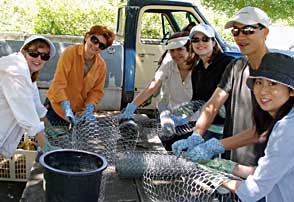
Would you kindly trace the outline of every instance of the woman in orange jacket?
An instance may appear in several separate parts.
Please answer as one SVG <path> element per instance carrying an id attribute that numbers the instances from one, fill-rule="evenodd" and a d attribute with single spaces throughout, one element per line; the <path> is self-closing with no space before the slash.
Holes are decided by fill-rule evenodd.
<path id="1" fill-rule="evenodd" d="M 47 117 L 51 124 L 69 124 L 66 122 L 76 123 L 76 118 L 74 113 L 84 111 L 82 115 L 82 119 L 90 120 L 94 120 L 94 112 L 97 105 L 100 101 L 104 93 L 104 87 L 106 75 L 106 65 L 103 59 L 100 55 L 101 51 L 112 45 L 115 35 L 115 34 L 104 26 L 98 25 L 94 26 L 85 34 L 83 44 L 75 45 L 69 47 L 64 50 L 59 59 L 53 81 L 47 93 L 46 105 L 48 109 Z"/>

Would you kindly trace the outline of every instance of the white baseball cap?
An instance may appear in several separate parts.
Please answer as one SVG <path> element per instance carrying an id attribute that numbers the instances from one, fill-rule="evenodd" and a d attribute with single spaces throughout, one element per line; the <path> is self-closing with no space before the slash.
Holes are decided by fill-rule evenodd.
<path id="1" fill-rule="evenodd" d="M 192 39 L 193 35 L 198 32 L 202 33 L 208 37 L 213 38 L 215 38 L 215 33 L 213 29 L 210 25 L 202 23 L 198 24 L 192 28 L 189 35 L 190 39 Z"/>
<path id="2" fill-rule="evenodd" d="M 181 37 L 175 38 L 168 40 L 168 44 L 166 45 L 165 49 L 169 50 L 172 49 L 176 49 L 182 47 L 188 42 L 189 38 L 188 36 L 184 36 L 186 37 Z"/>
<path id="3" fill-rule="evenodd" d="M 37 39 L 41 39 L 45 41 L 49 44 L 50 48 L 50 59 L 51 59 L 55 56 L 56 52 L 56 49 L 54 45 L 50 40 L 45 37 L 41 35 L 32 35 L 26 39 L 20 50 L 21 50 L 29 43 Z"/>
<path id="4" fill-rule="evenodd" d="M 270 20 L 267 14 L 262 10 L 256 7 L 252 7 L 248 6 L 250 7 L 245 7 L 240 10 L 232 19 L 225 24 L 225 29 L 232 27 L 235 22 L 237 22 L 245 25 L 249 25 L 260 24 L 266 27 L 269 27 L 270 23 Z"/>

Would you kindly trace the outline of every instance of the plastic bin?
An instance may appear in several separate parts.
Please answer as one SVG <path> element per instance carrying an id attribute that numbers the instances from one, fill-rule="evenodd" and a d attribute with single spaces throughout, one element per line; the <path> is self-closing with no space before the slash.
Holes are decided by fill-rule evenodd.
<path id="1" fill-rule="evenodd" d="M 80 202 L 84 201 L 91 202 L 97 202 L 99 197 L 100 187 L 102 175 L 103 170 L 105 170 L 107 166 L 107 162 L 105 158 L 97 154 L 90 152 L 78 150 L 68 149 L 61 149 L 46 153 L 41 156 L 39 161 L 44 168 L 44 183 L 46 202 Z"/>
<path id="2" fill-rule="evenodd" d="M 30 172 L 35 160 L 37 155 L 37 151 L 28 150 L 24 150 L 18 149 L 14 155 L 10 158 L 5 158 L 4 156 L 0 155 L 0 180 L 9 181 L 27 181 L 30 175 Z"/>

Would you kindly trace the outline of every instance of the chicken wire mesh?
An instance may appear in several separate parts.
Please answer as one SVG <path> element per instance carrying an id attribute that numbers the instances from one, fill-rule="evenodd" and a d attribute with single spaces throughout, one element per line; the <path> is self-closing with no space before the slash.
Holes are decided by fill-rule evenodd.
<path id="1" fill-rule="evenodd" d="M 119 146 L 117 142 L 121 137 L 119 127 L 118 117 L 113 115 L 102 114 L 100 115 L 96 114 L 96 122 L 79 121 L 73 127 L 69 126 L 59 125 L 54 124 L 54 128 L 50 128 L 50 130 L 55 130 L 54 133 L 59 135 L 52 136 L 48 135 L 48 141 L 53 145 L 65 149 L 75 149 L 93 152 L 101 155 L 106 158 L 109 166 L 113 166 L 114 162 L 114 155 L 116 151 Z M 104 201 L 105 193 L 105 188 L 106 182 L 109 177 L 107 173 L 103 171 L 100 188 L 99 201 Z M 121 144 L 125 144 L 122 141 Z"/>
<path id="2" fill-rule="evenodd" d="M 168 152 L 164 153 L 156 151 L 125 151 L 117 154 L 116 164 L 116 169 L 120 177 L 131 178 L 143 178 L 143 187 L 146 194 L 151 201 L 162 202 L 176 202 L 180 201 L 187 202 L 237 202 L 238 200 L 237 196 L 221 186 L 224 181 L 230 178 L 237 178 L 233 176 L 207 167 L 203 165 L 193 163 L 182 158 L 178 158 L 174 155 Z"/>

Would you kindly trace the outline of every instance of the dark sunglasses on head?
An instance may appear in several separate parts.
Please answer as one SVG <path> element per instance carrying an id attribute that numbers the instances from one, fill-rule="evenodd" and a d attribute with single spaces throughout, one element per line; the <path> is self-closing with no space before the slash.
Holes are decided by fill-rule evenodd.
<path id="1" fill-rule="evenodd" d="M 29 54 L 28 55 L 34 58 L 36 58 L 40 56 L 43 61 L 48 61 L 50 58 L 50 54 L 48 53 L 40 53 L 39 51 L 35 50 L 28 49 L 25 51 Z"/>
<path id="2" fill-rule="evenodd" d="M 107 47 L 106 46 L 104 43 L 100 42 L 100 40 L 94 35 L 93 34 L 90 38 L 90 41 L 94 44 L 96 45 L 99 44 L 99 48 L 102 50 L 103 50 Z"/>
<path id="3" fill-rule="evenodd" d="M 242 32 L 242 34 L 247 35 L 251 35 L 255 33 L 256 29 L 260 29 L 260 30 L 264 28 L 265 27 L 260 26 L 256 26 L 248 25 L 242 28 L 236 28 L 236 27 L 231 30 L 231 32 L 235 38 L 237 36 L 241 33 L 239 32 Z"/>
<path id="4" fill-rule="evenodd" d="M 206 36 L 201 37 L 203 38 L 194 37 L 196 38 L 191 38 L 191 42 L 194 43 L 199 43 L 200 41 L 205 42 L 209 42 L 211 38 L 210 38 Z"/>

